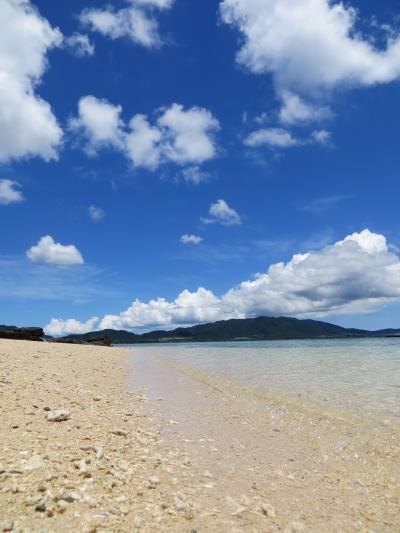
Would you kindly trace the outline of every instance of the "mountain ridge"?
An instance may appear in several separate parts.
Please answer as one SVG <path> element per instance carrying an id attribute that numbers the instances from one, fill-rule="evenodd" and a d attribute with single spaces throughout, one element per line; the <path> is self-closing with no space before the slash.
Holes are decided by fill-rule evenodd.
<path id="1" fill-rule="evenodd" d="M 351 328 L 346 328 L 326 322 L 307 319 L 300 319 L 285 317 L 270 317 L 262 316 L 257 318 L 237 319 L 232 319 L 186 327 L 179 327 L 172 330 L 157 330 L 139 334 L 124 330 L 107 329 L 81 334 L 66 335 L 65 339 L 83 340 L 99 336 L 108 336 L 113 344 L 133 344 L 183 342 L 202 342 L 235 341 L 244 340 L 248 341 L 265 340 L 287 340 L 345 338 L 362 338 L 400 335 L 400 329 L 388 329 L 373 331 Z"/>

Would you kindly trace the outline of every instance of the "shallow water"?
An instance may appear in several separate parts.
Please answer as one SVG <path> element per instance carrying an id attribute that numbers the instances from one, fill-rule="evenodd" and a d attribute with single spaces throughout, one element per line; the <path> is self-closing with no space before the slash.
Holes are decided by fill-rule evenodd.
<path id="1" fill-rule="evenodd" d="M 305 399 L 349 409 L 353 411 L 390 413 L 400 418 L 400 339 L 380 339 L 312 340 L 256 342 L 168 344 L 153 346 L 137 346 L 140 350 L 148 348 L 147 353 L 153 353 L 166 362 L 170 362 L 201 371 L 224 380 L 232 381 L 249 387 L 292 396 L 300 396 Z"/>
<path id="2" fill-rule="evenodd" d="M 142 390 L 148 404 L 146 415 L 160 417 L 158 433 L 170 447 L 184 450 L 201 470 L 211 472 L 218 483 L 218 493 L 238 495 L 250 492 L 254 496 L 254 487 L 278 508 L 278 518 L 284 524 L 299 516 L 308 521 L 305 531 L 315 532 L 360 531 L 400 531 L 398 510 L 400 499 L 400 417 L 399 398 L 400 342 L 396 339 L 372 340 L 283 341 L 277 342 L 155 345 L 135 346 L 128 375 L 128 386 Z"/>

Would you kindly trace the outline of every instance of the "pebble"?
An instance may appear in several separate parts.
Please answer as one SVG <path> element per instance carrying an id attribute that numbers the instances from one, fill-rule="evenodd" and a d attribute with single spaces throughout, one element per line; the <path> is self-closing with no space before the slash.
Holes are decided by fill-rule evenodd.
<path id="1" fill-rule="evenodd" d="M 48 412 L 47 417 L 46 417 L 49 422 L 60 422 L 65 421 L 70 419 L 71 415 L 69 411 L 62 409 L 58 410 L 56 410 Z"/>
<path id="2" fill-rule="evenodd" d="M 177 497 L 174 497 L 174 506 L 176 510 L 181 511 L 185 511 L 187 508 L 187 504 Z"/>
<path id="3" fill-rule="evenodd" d="M 66 510 L 68 506 L 66 501 L 64 500 L 58 500 L 56 504 L 57 508 L 57 511 L 60 513 L 64 513 Z"/>
<path id="4" fill-rule="evenodd" d="M 107 512 L 113 515 L 118 516 L 122 515 L 122 512 L 117 508 L 111 505 L 107 508 Z"/>
<path id="5" fill-rule="evenodd" d="M 276 512 L 274 508 L 271 504 L 267 503 L 263 503 L 262 505 L 261 503 L 261 510 L 263 514 L 270 518 L 275 518 L 276 516 Z"/>
<path id="6" fill-rule="evenodd" d="M 6 519 L 0 523 L 0 530 L 3 532 L 9 532 L 13 530 L 14 528 L 14 523 L 12 520 L 8 520 Z"/>
<path id="7" fill-rule="evenodd" d="M 40 512 L 46 512 L 46 504 L 43 502 L 39 502 L 35 507 L 35 511 Z"/>
<path id="8" fill-rule="evenodd" d="M 114 429 L 109 432 L 117 436 L 122 436 L 126 437 L 128 434 L 128 432 L 122 429 Z"/>
<path id="9" fill-rule="evenodd" d="M 40 455 L 35 455 L 28 459 L 23 459 L 15 463 L 11 466 L 10 473 L 18 473 L 29 472 L 37 470 L 44 467 L 45 464 Z"/>
<path id="10" fill-rule="evenodd" d="M 79 461 L 78 467 L 80 475 L 82 475 L 86 477 L 90 477 L 90 473 L 89 472 L 88 467 L 85 460 L 83 459 Z"/>
<path id="11" fill-rule="evenodd" d="M 133 526 L 136 528 L 141 528 L 142 524 L 143 524 L 143 520 L 139 517 L 135 517 L 133 520 Z"/>
<path id="12" fill-rule="evenodd" d="M 96 458 L 98 459 L 102 459 L 104 456 L 104 448 L 100 445 L 95 445 L 93 448 L 96 454 Z"/>

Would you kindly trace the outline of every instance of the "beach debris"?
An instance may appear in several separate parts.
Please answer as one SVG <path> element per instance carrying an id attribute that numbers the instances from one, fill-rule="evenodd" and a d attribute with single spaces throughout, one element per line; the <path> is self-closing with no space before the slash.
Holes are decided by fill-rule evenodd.
<path id="1" fill-rule="evenodd" d="M 60 422 L 65 421 L 70 419 L 71 415 L 71 414 L 68 410 L 62 409 L 58 409 L 60 410 L 56 410 L 48 412 L 47 417 L 46 417 L 49 422 Z"/>

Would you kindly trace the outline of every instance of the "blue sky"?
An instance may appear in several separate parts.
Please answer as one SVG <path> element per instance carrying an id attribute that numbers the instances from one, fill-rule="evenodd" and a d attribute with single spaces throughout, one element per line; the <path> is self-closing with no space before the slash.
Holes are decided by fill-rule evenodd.
<path id="1" fill-rule="evenodd" d="M 319 318 L 350 326 L 371 328 L 400 327 L 400 229 L 398 214 L 400 33 L 398 4 L 393 1 L 352 2 L 344 7 L 326 0 L 289 0 L 279 1 L 234 0 L 198 2 L 179 0 L 124 0 L 107 3 L 73 0 L 68 2 L 6 0 L 0 10 L 0 23 L 9 30 L 0 39 L 0 150 L 0 221 L 2 232 L 0 255 L 0 323 L 47 326 L 50 333 L 59 334 L 109 326 L 136 330 L 263 314 Z M 315 26 L 308 24 L 313 13 Z"/>

